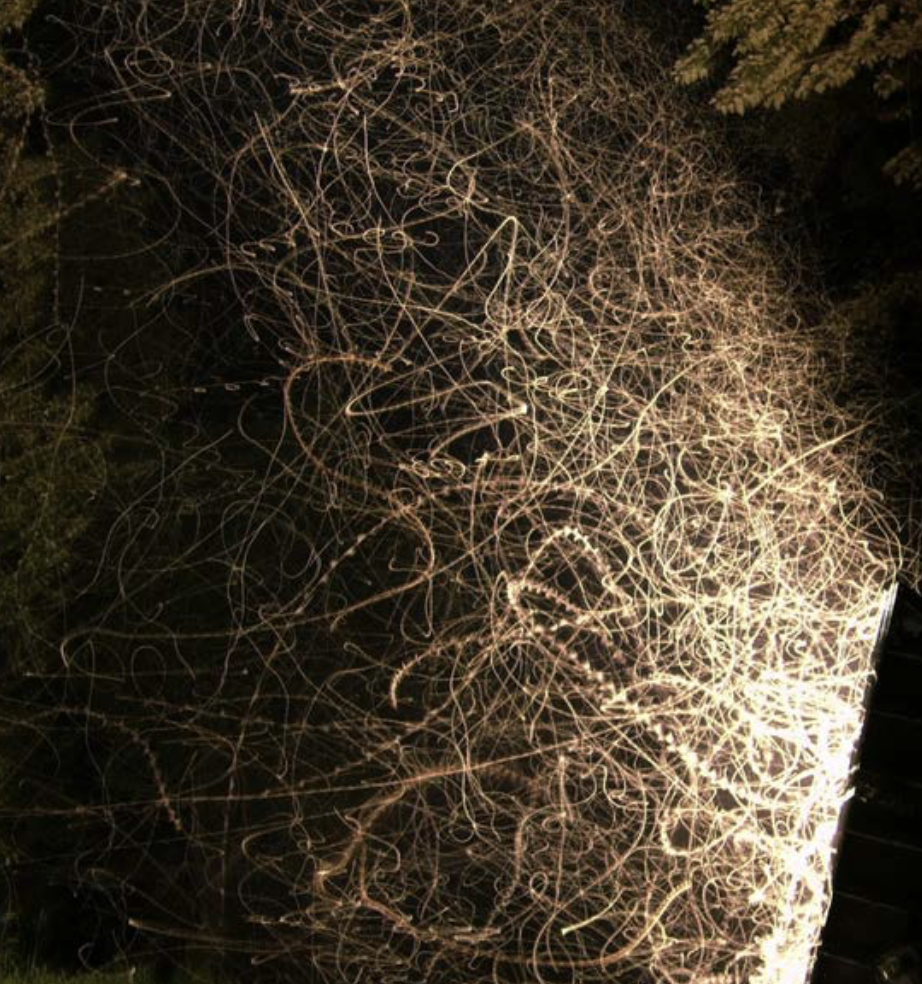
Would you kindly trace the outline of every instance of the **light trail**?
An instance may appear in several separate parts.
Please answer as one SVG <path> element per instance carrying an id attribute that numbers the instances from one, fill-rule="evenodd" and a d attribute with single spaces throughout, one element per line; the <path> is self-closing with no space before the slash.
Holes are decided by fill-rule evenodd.
<path id="1" fill-rule="evenodd" d="M 663 60 L 611 0 L 396 0 L 378 3 L 237 3 L 234 13 L 189 0 L 181 13 L 151 12 L 125 26 L 129 58 L 114 67 L 141 117 L 208 170 L 226 200 L 223 249 L 259 338 L 288 352 L 282 392 L 291 455 L 266 473 L 291 537 L 310 542 L 310 557 L 271 596 L 248 553 L 262 528 L 254 518 L 237 567 L 241 614 L 234 659 L 249 669 L 244 713 L 217 689 L 209 702 L 168 716 L 191 750 L 206 742 L 208 714 L 240 715 L 228 769 L 246 778 L 227 790 L 228 815 L 240 809 L 238 900 L 263 936 L 254 951 L 310 962 L 324 980 L 400 984 L 472 982 L 646 981 L 673 984 L 805 984 L 829 900 L 831 862 L 878 631 L 900 563 L 893 527 L 862 472 L 867 428 L 835 403 L 837 338 L 799 318 L 786 271 L 754 207 L 694 112 L 671 87 Z M 207 844 L 214 791 L 185 781 L 169 808 Z M 333 625 L 340 664 L 322 664 L 310 642 Z"/>

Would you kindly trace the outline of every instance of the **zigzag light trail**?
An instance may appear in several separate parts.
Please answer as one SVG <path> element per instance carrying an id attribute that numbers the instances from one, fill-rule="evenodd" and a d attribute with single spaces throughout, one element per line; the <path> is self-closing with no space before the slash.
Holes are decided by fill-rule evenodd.
<path id="1" fill-rule="evenodd" d="M 828 904 L 833 835 L 844 802 L 875 637 L 900 560 L 888 519 L 862 473 L 866 428 L 833 401 L 837 339 L 803 321 L 758 209 L 668 79 L 662 58 L 615 3 L 487 0 L 215 4 L 189 0 L 183 5 L 120 4 L 121 42 L 102 53 L 144 132 L 163 132 L 212 176 L 226 274 L 232 277 L 258 343 L 286 352 L 278 402 L 295 455 L 268 464 L 263 487 L 285 490 L 279 512 L 311 542 L 310 556 L 271 598 L 240 547 L 228 591 L 237 606 L 226 667 L 249 672 L 243 692 L 163 712 L 191 759 L 207 737 L 206 718 L 230 722 L 228 803 L 275 803 L 236 836 L 244 869 L 236 888 L 261 961 L 310 965 L 318 980 L 386 983 L 663 981 L 672 984 L 803 984 Z M 221 832 L 210 806 L 226 794 L 163 777 L 180 828 L 207 846 Z M 318 670 L 307 639 L 333 631 L 341 663 Z M 167 663 L 196 640 L 165 629 L 160 652 Z"/>

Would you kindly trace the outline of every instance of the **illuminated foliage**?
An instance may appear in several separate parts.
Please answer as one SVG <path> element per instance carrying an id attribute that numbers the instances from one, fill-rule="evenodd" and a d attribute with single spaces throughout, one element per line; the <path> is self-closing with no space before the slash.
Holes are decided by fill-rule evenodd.
<path id="1" fill-rule="evenodd" d="M 712 75 L 728 51 L 732 62 L 712 102 L 722 112 L 740 113 L 760 107 L 774 108 L 843 87 L 859 76 L 872 77 L 874 92 L 884 101 L 889 115 L 910 120 L 914 95 L 912 73 L 922 51 L 922 9 L 916 0 L 893 0 L 889 2 L 855 2 L 851 0 L 780 0 L 696 0 L 707 9 L 704 33 L 694 41 L 676 67 L 678 78 L 688 84 Z M 922 151 L 914 142 L 895 155 L 885 168 L 897 182 L 922 186 Z"/>

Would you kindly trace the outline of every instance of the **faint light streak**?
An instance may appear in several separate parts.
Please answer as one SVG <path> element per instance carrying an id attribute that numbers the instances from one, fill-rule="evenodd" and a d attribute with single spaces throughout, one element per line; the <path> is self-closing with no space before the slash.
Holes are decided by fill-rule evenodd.
<path id="1" fill-rule="evenodd" d="M 238 57 L 219 5 L 189 0 L 189 73 L 170 73 L 173 99 L 143 104 L 192 146 L 228 205 L 221 263 L 178 276 L 171 284 L 242 270 L 253 320 L 282 356 L 285 435 L 273 454 L 232 570 L 244 615 L 227 636 L 248 639 L 249 691 L 173 714 L 194 763 L 206 711 L 237 721 L 248 705 L 229 769 L 265 773 L 276 813 L 252 822 L 238 895 L 252 925 L 286 929 L 265 946 L 311 962 L 334 980 L 448 984 L 461 964 L 475 981 L 545 980 L 577 971 L 581 984 L 609 984 L 612 974 L 677 984 L 805 984 L 826 914 L 839 817 L 847 798 L 878 627 L 887 620 L 898 563 L 893 531 L 864 474 L 868 423 L 842 410 L 829 391 L 841 342 L 829 330 L 804 328 L 782 260 L 772 257 L 762 216 L 720 161 L 710 131 L 677 101 L 658 54 L 611 0 L 405 0 L 371 7 L 291 0 L 279 7 L 290 26 L 247 54 L 239 76 L 287 83 L 284 105 L 213 97 L 223 140 L 199 141 L 206 95 L 196 38 L 225 48 L 224 75 Z M 154 31 L 155 11 L 132 27 L 145 69 L 125 58 L 126 94 L 177 61 L 181 17 Z M 173 807 L 166 778 L 156 773 L 159 802 L 184 829 L 207 830 L 218 794 L 202 785 Z M 259 875 L 300 899 L 289 916 L 266 916 Z M 279 571 L 263 577 L 255 558 L 272 552 L 259 537 L 279 524 Z M 342 660 L 319 682 L 311 677 L 317 649 Z M 255 723 L 261 701 L 286 712 L 285 724 Z M 295 78 L 259 59 L 312 66 Z M 250 5 L 239 3 L 232 35 L 243 34 Z M 177 653 L 195 637 L 179 632 L 167 640 Z M 227 816 L 251 793 L 226 793 Z M 284 257 L 253 243 L 290 243 Z M 286 547 L 307 558 L 287 569 Z"/>

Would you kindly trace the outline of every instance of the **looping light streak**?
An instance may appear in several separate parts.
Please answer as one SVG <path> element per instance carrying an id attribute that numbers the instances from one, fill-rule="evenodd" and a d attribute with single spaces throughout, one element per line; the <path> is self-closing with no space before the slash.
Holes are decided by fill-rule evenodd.
<path id="1" fill-rule="evenodd" d="M 207 732 L 238 720 L 221 836 L 225 858 L 241 822 L 237 901 L 261 936 L 257 954 L 310 960 L 320 979 L 378 984 L 456 984 L 460 960 L 469 984 L 638 981 L 677 984 L 805 984 L 829 900 L 831 862 L 876 638 L 899 562 L 891 523 L 863 472 L 868 430 L 833 399 L 840 340 L 801 321 L 785 262 L 706 127 L 670 85 L 662 57 L 614 0 L 415 0 L 359 5 L 330 0 L 238 3 L 234 23 L 219 4 L 187 0 L 125 23 L 126 44 L 145 56 L 112 63 L 142 120 L 194 157 L 227 202 L 221 242 L 253 336 L 283 355 L 280 409 L 285 423 L 234 565 L 239 608 L 221 687 L 241 665 L 247 681 L 168 716 L 193 764 L 173 780 L 158 776 L 158 799 L 207 852 L 220 791 L 192 781 Z M 261 576 L 248 551 L 274 522 L 285 528 L 276 580 Z M 179 632 L 159 642 L 167 664 L 195 641 Z M 173 92 L 168 102 L 134 96 L 160 84 Z M 223 53 L 206 72 L 199 60 L 209 44 Z"/>

